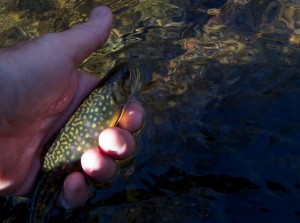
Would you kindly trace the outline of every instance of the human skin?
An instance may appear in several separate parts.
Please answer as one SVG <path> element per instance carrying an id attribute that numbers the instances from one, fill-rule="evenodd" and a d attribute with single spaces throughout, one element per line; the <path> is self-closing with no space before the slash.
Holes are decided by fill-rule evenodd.
<path id="1" fill-rule="evenodd" d="M 105 7 L 97 7 L 92 13 L 87 22 L 76 26 L 69 30 L 60 33 L 48 34 L 34 40 L 21 43 L 9 48 L 0 49 L 0 191 L 0 195 L 26 196 L 31 194 L 39 171 L 41 167 L 40 157 L 45 144 L 55 132 L 63 126 L 81 102 L 98 83 L 99 79 L 85 74 L 80 71 L 76 70 L 76 66 L 106 41 L 112 28 L 113 19 L 111 11 Z M 99 147 L 88 150 L 82 157 L 81 164 L 85 174 L 95 181 L 102 182 L 109 180 L 114 176 L 117 166 L 115 160 L 131 156 L 135 149 L 135 143 L 132 133 L 139 129 L 143 120 L 144 110 L 141 104 L 136 100 L 132 100 L 126 107 L 118 127 L 106 129 L 99 135 Z M 60 196 L 68 207 L 73 208 L 79 206 L 87 200 L 88 187 L 82 172 L 74 172 L 67 176 Z"/>

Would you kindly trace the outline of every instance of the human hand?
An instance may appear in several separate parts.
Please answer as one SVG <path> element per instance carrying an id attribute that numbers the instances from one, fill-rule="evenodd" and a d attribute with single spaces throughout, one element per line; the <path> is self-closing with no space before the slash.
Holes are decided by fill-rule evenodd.
<path id="1" fill-rule="evenodd" d="M 0 194 L 19 196 L 29 195 L 32 191 L 37 175 L 41 167 L 40 158 L 43 146 L 49 139 L 68 119 L 76 109 L 80 103 L 97 84 L 100 79 L 86 75 L 80 71 L 76 70 L 76 66 L 107 40 L 112 26 L 112 13 L 107 7 L 98 7 L 92 13 L 88 22 L 78 25 L 71 29 L 61 33 L 49 34 L 34 40 L 18 44 L 15 47 L 0 49 L 0 139 Z M 140 103 L 134 101 L 126 107 L 120 122 L 120 128 L 114 127 L 103 131 L 99 138 L 101 154 L 98 148 L 92 148 L 83 155 L 81 161 L 84 172 L 96 181 L 103 182 L 112 178 L 117 167 L 114 159 L 125 158 L 133 154 L 135 145 L 134 139 L 131 133 L 139 129 L 142 123 L 144 111 Z M 69 207 L 77 207 L 87 199 L 88 188 L 82 173 L 75 172 L 66 177 L 63 189 L 62 197 Z M 113 152 L 123 148 L 119 153 Z"/>

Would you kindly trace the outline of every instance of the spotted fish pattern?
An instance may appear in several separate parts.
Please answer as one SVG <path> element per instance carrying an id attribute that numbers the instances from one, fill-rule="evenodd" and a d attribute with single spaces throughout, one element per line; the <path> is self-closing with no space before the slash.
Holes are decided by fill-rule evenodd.
<path id="1" fill-rule="evenodd" d="M 114 126 L 118 121 L 122 111 L 122 106 L 116 99 L 114 92 L 118 87 L 116 81 L 112 84 L 106 84 L 93 90 L 89 96 L 82 103 L 74 114 L 60 132 L 46 154 L 42 168 L 42 173 L 36 190 L 31 201 L 30 214 L 30 218 L 29 222 L 46 222 L 45 216 L 48 211 L 48 209 L 52 207 L 61 188 L 66 175 L 76 170 L 80 170 L 80 165 L 79 161 L 83 153 L 89 149 L 98 146 L 98 135 L 106 128 Z"/>
<path id="2" fill-rule="evenodd" d="M 119 117 L 120 113 L 118 106 L 116 106 L 112 96 L 109 92 L 109 88 L 104 86 L 103 88 L 94 90 L 91 94 L 78 109 L 76 113 L 74 114 L 65 127 L 46 155 L 43 167 L 45 171 L 49 171 L 60 166 L 62 171 L 67 170 L 69 163 L 77 161 L 80 154 L 88 148 L 98 145 L 98 139 L 99 133 L 108 127 L 114 126 Z"/>

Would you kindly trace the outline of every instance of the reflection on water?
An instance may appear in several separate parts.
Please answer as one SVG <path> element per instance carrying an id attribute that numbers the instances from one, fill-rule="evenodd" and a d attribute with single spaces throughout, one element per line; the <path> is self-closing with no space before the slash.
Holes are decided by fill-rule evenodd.
<path id="1" fill-rule="evenodd" d="M 147 124 L 139 141 L 139 152 L 134 162 L 128 167 L 121 170 L 119 175 L 107 189 L 95 189 L 89 202 L 83 209 L 70 213 L 54 210 L 51 222 L 174 222 L 198 222 L 200 218 L 205 222 L 252 222 L 257 221 L 298 222 L 300 217 L 299 182 L 300 164 L 299 142 L 300 112 L 300 56 L 299 52 L 300 34 L 300 2 L 295 0 L 269 1 L 265 0 L 191 1 L 174 0 L 140 1 L 135 0 L 119 1 L 83 0 L 46 1 L 15 1 L 1 0 L 0 19 L 1 45 L 6 46 L 52 31 L 59 31 L 85 20 L 93 6 L 104 3 L 112 8 L 116 16 L 112 35 L 104 48 L 96 52 L 82 64 L 81 69 L 102 76 L 114 66 L 123 62 L 134 63 L 141 73 L 142 88 L 141 93 L 148 115 Z M 1 202 L 7 209 L 0 209 L 0 219 L 5 220 L 19 216 L 16 211 L 25 206 L 15 205 L 3 197 Z"/>

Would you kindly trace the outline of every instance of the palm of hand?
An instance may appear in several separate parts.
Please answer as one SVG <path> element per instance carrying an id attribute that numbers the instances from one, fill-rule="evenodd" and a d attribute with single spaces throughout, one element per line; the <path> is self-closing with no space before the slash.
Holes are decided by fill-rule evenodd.
<path id="1" fill-rule="evenodd" d="M 0 151 L 0 177 L 1 175 L 0 188 L 4 193 L 16 195 L 23 195 L 28 193 L 33 183 L 40 168 L 40 154 L 44 144 L 54 132 L 58 130 L 61 126 L 68 118 L 82 99 L 97 82 L 96 78 L 90 78 L 75 70 L 75 65 L 71 59 L 66 55 L 59 52 L 59 48 L 49 48 L 49 41 L 46 41 L 42 38 L 25 45 L 22 51 L 18 50 L 3 52 L 5 60 L 1 60 L 0 65 L 1 75 L 5 75 L 5 83 L 0 83 L 0 87 L 5 94 L 1 94 L 0 99 L 1 104 L 0 113 L 0 142 L 1 146 Z M 8 156 L 7 150 L 14 150 L 15 157 Z M 26 48 L 30 48 L 30 53 L 34 56 L 28 56 Z M 18 70 L 18 67 L 23 68 L 27 70 Z M 14 72 L 6 73 L 6 69 Z M 10 165 L 18 163 L 16 167 Z M 15 58 L 12 62 L 10 58 Z M 6 191 L 4 188 L 10 188 Z"/>

